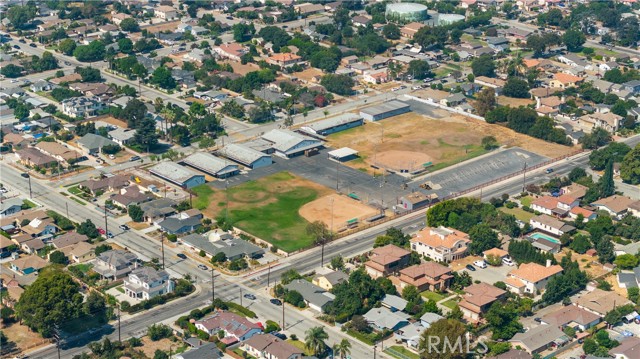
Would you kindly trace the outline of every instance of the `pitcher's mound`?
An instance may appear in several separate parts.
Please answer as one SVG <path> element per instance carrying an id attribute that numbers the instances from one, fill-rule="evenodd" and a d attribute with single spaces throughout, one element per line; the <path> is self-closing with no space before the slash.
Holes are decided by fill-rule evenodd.
<path id="1" fill-rule="evenodd" d="M 357 217 L 361 223 L 367 218 L 369 218 L 379 213 L 379 211 L 354 199 L 342 195 L 332 194 L 317 199 L 302 206 L 298 213 L 309 222 L 320 221 L 324 223 L 331 229 L 332 215 L 332 198 L 333 200 L 333 227 L 332 231 L 335 232 L 346 226 L 347 222 Z"/>
<path id="2" fill-rule="evenodd" d="M 398 172 L 412 172 L 425 167 L 422 165 L 434 161 L 429 155 L 419 152 L 395 150 L 389 150 L 377 154 L 373 160 L 373 165 Z"/>

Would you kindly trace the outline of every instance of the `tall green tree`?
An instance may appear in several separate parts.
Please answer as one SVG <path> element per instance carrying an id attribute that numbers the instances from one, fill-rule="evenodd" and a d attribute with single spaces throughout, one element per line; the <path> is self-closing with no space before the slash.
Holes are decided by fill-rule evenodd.
<path id="1" fill-rule="evenodd" d="M 327 346 L 325 342 L 328 338 L 328 335 L 323 327 L 313 327 L 306 331 L 305 342 L 305 348 L 311 352 L 314 355 L 318 356 L 325 352 Z"/>
<path id="2" fill-rule="evenodd" d="M 604 173 L 600 179 L 598 183 L 601 198 L 612 196 L 615 192 L 615 184 L 613 178 L 613 161 L 609 160 L 606 165 Z"/>
<path id="3" fill-rule="evenodd" d="M 620 167 L 620 177 L 626 182 L 631 184 L 636 185 L 640 183 L 640 145 L 636 145 L 635 148 L 625 155 Z"/>
<path id="4" fill-rule="evenodd" d="M 461 359 L 466 358 L 466 328 L 464 324 L 458 320 L 448 319 L 442 319 L 431 324 L 431 326 L 422 332 L 419 343 L 420 357 L 426 359 Z"/>
<path id="5" fill-rule="evenodd" d="M 338 356 L 342 359 L 346 358 L 351 352 L 350 349 L 351 349 L 351 345 L 350 341 L 346 339 L 342 339 L 339 343 L 336 343 L 333 347 L 334 355 Z"/>

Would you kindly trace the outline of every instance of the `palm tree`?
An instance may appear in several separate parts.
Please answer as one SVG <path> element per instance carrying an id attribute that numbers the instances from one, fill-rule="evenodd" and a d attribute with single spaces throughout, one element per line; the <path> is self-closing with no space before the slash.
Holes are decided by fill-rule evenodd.
<path id="1" fill-rule="evenodd" d="M 348 339 L 342 339 L 340 343 L 338 343 L 333 346 L 334 356 L 338 356 L 343 359 L 348 355 L 350 354 L 350 351 L 351 345 Z"/>
<path id="2" fill-rule="evenodd" d="M 318 355 L 324 352 L 326 348 L 325 340 L 328 340 L 328 335 L 323 327 L 314 327 L 306 331 L 305 344 L 305 349 L 310 350 L 313 355 Z"/>

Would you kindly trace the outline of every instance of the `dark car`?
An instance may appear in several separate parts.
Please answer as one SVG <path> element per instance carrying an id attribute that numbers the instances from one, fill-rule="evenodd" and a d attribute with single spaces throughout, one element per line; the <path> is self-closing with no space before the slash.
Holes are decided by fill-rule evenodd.
<path id="1" fill-rule="evenodd" d="M 226 19 L 231 20 L 235 19 L 231 16 L 227 16 Z"/>
<path id="2" fill-rule="evenodd" d="M 252 294 L 248 293 L 246 294 L 244 294 L 243 297 L 247 299 L 254 300 L 256 299 L 256 296 Z"/>
<path id="3" fill-rule="evenodd" d="M 469 264 L 467 266 L 466 264 L 466 269 L 470 270 L 471 271 L 476 271 L 476 269 L 473 265 Z"/>
<path id="4" fill-rule="evenodd" d="M 275 332 L 274 332 L 270 334 L 272 334 L 272 335 L 277 337 L 278 338 L 282 340 L 286 340 L 287 339 L 287 335 L 283 333 Z"/>
<path id="5" fill-rule="evenodd" d="M 38 46 L 34 43 L 30 43 L 29 46 L 35 48 Z"/>
<path id="6" fill-rule="evenodd" d="M 182 253 L 178 253 L 177 256 L 179 258 L 185 260 L 187 259 L 187 256 L 186 255 Z"/>
<path id="7" fill-rule="evenodd" d="M 134 156 L 130 158 L 130 161 L 136 161 L 141 159 L 140 156 Z"/>
<path id="8" fill-rule="evenodd" d="M 13 45 L 13 48 L 16 49 L 20 49 L 20 46 L 18 45 Z"/>
<path id="9" fill-rule="evenodd" d="M 553 168 L 549 168 L 544 171 L 546 172 L 544 173 L 549 174 L 554 172 L 554 169 Z"/>
<path id="10" fill-rule="evenodd" d="M 204 270 L 209 270 L 209 269 L 206 265 L 200 264 L 198 266 L 199 269 Z"/>
<path id="11" fill-rule="evenodd" d="M 282 305 L 282 301 L 278 299 L 277 299 L 273 298 L 275 299 L 270 299 L 270 303 L 274 304 L 275 305 L 280 306 Z"/>
<path id="12" fill-rule="evenodd" d="M 23 173 L 20 175 L 24 178 L 28 178 L 31 176 L 27 173 Z"/>
<path id="13" fill-rule="evenodd" d="M 533 319 L 535 320 L 533 321 L 540 323 L 541 323 L 541 318 L 537 317 Z"/>
<path id="14" fill-rule="evenodd" d="M 26 40 L 24 39 L 19 39 L 18 42 L 22 43 L 26 43 Z"/>

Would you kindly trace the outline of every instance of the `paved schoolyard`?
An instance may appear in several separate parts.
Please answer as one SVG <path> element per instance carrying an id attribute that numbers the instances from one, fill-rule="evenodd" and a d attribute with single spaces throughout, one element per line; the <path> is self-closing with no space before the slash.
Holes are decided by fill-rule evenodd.
<path id="1" fill-rule="evenodd" d="M 433 192 L 437 193 L 440 198 L 458 192 L 471 188 L 482 183 L 488 182 L 513 173 L 523 169 L 525 164 L 529 167 L 548 160 L 546 157 L 518 148 L 511 148 L 506 150 L 497 152 L 461 163 L 460 165 L 453 166 L 438 172 L 420 177 L 411 183 L 409 187 L 418 187 L 421 183 L 428 182 L 432 182 L 435 186 Z"/>
<path id="2" fill-rule="evenodd" d="M 300 156 L 289 159 L 284 159 L 276 156 L 272 156 L 274 162 L 272 165 L 252 170 L 228 179 L 228 186 L 231 187 L 276 173 L 286 171 L 332 189 L 337 189 L 343 193 L 354 193 L 365 203 L 380 203 L 381 199 L 389 207 L 396 204 L 396 199 L 410 192 L 401 188 L 407 179 L 395 174 L 387 174 L 384 178 L 380 177 L 375 178 L 370 175 L 336 162 L 329 159 L 327 154 L 332 148 L 325 148 L 317 155 L 310 157 Z M 221 189 L 225 187 L 224 181 L 214 181 L 211 186 Z"/>

